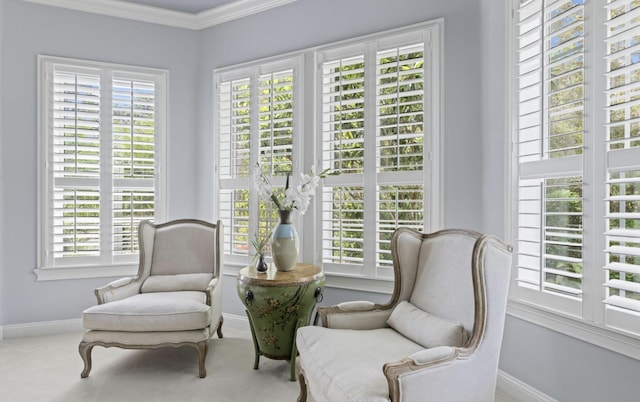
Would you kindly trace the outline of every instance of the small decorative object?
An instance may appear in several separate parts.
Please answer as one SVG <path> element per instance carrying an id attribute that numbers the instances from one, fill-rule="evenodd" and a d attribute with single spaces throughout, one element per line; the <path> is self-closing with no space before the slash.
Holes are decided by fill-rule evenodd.
<path id="1" fill-rule="evenodd" d="M 256 266 L 256 270 L 259 272 L 263 273 L 267 271 L 268 270 L 268 266 L 264 259 L 264 254 L 260 252 L 258 262 Z"/>
<path id="2" fill-rule="evenodd" d="M 287 173 L 286 182 L 284 190 L 284 196 L 281 200 L 274 192 L 270 180 L 265 174 L 261 166 L 257 164 L 253 177 L 254 187 L 263 201 L 267 202 L 272 201 L 278 209 L 280 217 L 280 221 L 273 232 L 271 241 L 273 261 L 279 271 L 289 271 L 294 268 L 297 261 L 299 244 L 297 232 L 291 222 L 291 212 L 295 209 L 299 211 L 301 215 L 305 213 L 310 203 L 311 198 L 314 194 L 320 179 L 327 175 L 328 169 L 316 176 L 313 166 L 309 174 L 301 173 L 299 183 L 294 187 L 289 187 L 291 174 Z"/>
<path id="3" fill-rule="evenodd" d="M 255 250 L 254 261 L 258 257 L 258 261 L 256 265 L 256 270 L 261 273 L 265 273 L 268 269 L 268 265 L 264 259 L 264 250 L 266 246 L 269 242 L 271 235 L 271 231 L 261 238 L 257 233 L 251 243 Z"/>

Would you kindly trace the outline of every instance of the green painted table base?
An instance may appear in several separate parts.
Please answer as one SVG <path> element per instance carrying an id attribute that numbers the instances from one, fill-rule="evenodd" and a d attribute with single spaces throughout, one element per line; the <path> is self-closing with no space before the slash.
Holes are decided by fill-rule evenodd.
<path id="1" fill-rule="evenodd" d="M 297 348 L 295 340 L 297 329 L 303 326 L 309 325 L 312 311 L 317 301 L 321 299 L 324 282 L 324 276 L 319 267 L 308 264 L 298 264 L 293 271 L 283 272 L 277 271 L 272 266 L 266 274 L 257 273 L 253 267 L 244 268 L 239 272 L 237 286 L 238 294 L 246 308 L 246 312 L 249 322 L 255 351 L 254 364 L 254 369 L 258 369 L 261 356 L 278 360 L 288 360 L 290 365 L 290 381 L 296 381 L 295 370 L 295 362 L 297 354 Z"/>

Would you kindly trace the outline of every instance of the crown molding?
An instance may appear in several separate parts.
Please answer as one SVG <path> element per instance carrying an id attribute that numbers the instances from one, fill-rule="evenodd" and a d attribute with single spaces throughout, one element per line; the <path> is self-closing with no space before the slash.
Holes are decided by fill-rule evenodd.
<path id="1" fill-rule="evenodd" d="M 116 0 L 22 0 L 28 2 L 57 7 L 139 21 L 195 30 L 200 30 L 237 19 L 261 12 L 293 2 L 298 0 L 239 0 L 195 14 L 170 10 Z"/>

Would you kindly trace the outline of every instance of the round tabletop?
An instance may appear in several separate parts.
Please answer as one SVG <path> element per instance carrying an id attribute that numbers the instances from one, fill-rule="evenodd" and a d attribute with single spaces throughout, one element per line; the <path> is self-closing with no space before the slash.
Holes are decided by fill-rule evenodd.
<path id="1" fill-rule="evenodd" d="M 272 262 L 267 271 L 263 273 L 257 271 L 255 266 L 249 266 L 240 270 L 238 274 L 238 280 L 248 285 L 262 286 L 267 287 L 276 287 L 296 285 L 300 285 L 314 282 L 323 277 L 322 269 L 318 266 L 312 264 L 302 263 L 297 263 L 294 269 L 290 271 L 278 271 Z"/>

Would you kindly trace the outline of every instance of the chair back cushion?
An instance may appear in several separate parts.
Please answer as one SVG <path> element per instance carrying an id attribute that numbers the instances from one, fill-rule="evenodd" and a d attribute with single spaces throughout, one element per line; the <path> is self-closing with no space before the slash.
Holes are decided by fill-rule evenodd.
<path id="1" fill-rule="evenodd" d="M 472 272 L 472 257 L 475 244 L 480 235 L 474 232 L 453 230 L 437 232 L 434 236 L 424 237 L 419 253 L 416 278 L 409 302 L 421 310 L 445 319 L 461 323 L 468 334 L 473 330 L 475 312 L 474 291 Z"/>
<path id="2" fill-rule="evenodd" d="M 150 275 L 166 275 L 200 273 L 214 273 L 216 260 L 216 228 L 192 222 L 184 222 L 177 224 L 157 227 L 154 238 L 152 262 Z"/>
<path id="3" fill-rule="evenodd" d="M 407 338 L 421 345 L 426 348 L 431 348 L 441 346 L 450 346 L 463 347 L 466 341 L 466 336 L 464 328 L 462 324 L 433 315 L 419 309 L 406 301 L 401 301 L 394 309 L 387 321 L 388 325 Z"/>

